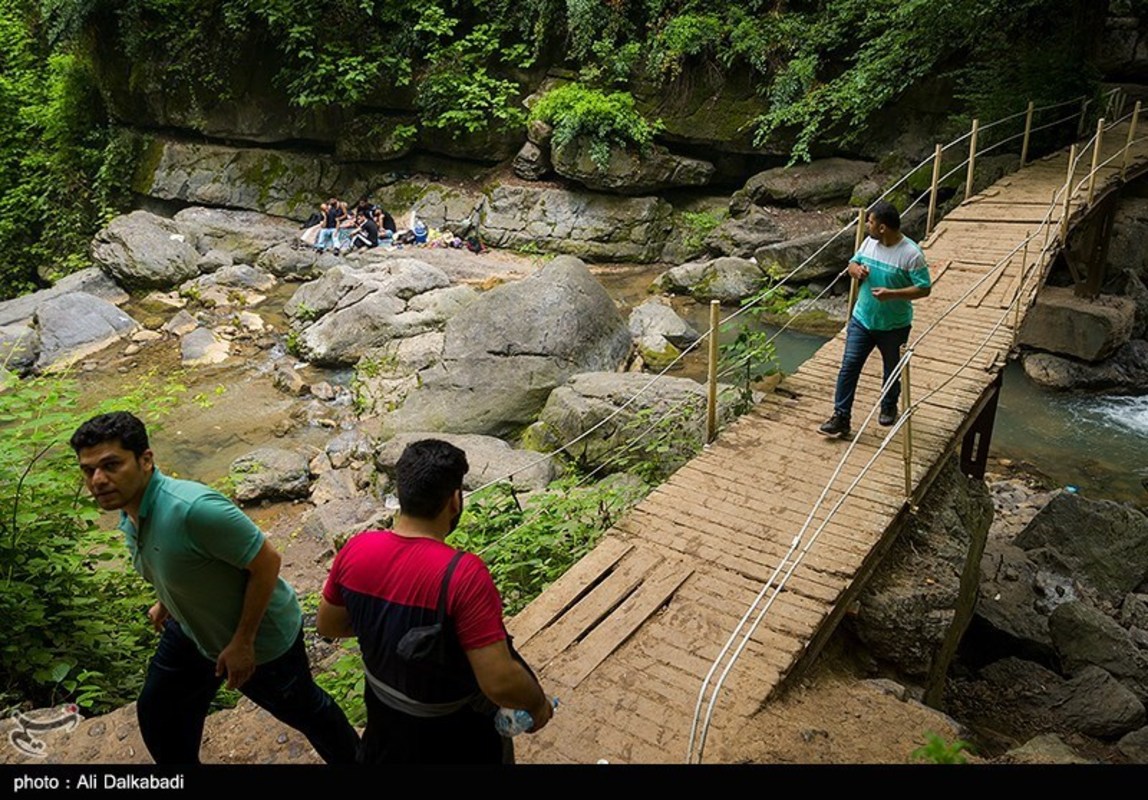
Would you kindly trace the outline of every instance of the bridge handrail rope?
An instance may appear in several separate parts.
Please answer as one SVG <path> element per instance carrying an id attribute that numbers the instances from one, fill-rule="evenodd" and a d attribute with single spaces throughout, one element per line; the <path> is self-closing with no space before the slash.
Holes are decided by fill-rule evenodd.
<path id="1" fill-rule="evenodd" d="M 700 761 L 709 724 L 724 680 L 757 628 L 764 615 L 795 569 L 821 532 L 891 440 L 895 434 L 921 405 L 951 382 L 980 355 L 1013 310 L 1013 304 L 1021 304 L 1030 269 L 1027 259 L 1027 247 L 1045 227 L 1050 226 L 1060 193 L 1066 187 L 1062 187 L 1054 195 L 1048 210 L 1036 231 L 1031 233 L 1011 252 L 1005 256 L 919 336 L 905 352 L 887 383 L 883 386 L 879 400 L 870 411 L 858 434 L 866 428 L 894 380 L 898 378 L 910 359 L 916 346 L 940 321 L 963 303 L 983 282 L 1010 263 L 1013 256 L 1024 247 L 1026 254 L 1026 263 L 1022 265 L 1021 277 L 1016 294 L 992 329 L 970 357 L 941 384 L 914 402 L 900 415 L 874 455 L 842 495 L 793 565 L 743 640 L 713 691 L 700 739 L 697 735 L 697 726 L 706 689 L 718 665 L 784 565 L 800 542 L 856 444 L 858 440 L 854 439 L 787 552 L 741 620 L 714 663 L 702 684 L 691 729 L 687 762 L 693 761 L 695 743 L 699 744 L 697 754 Z M 1129 141 L 1114 154 L 1089 170 L 1089 174 L 1072 189 L 1073 195 L 1093 178 L 1099 170 L 1119 157 L 1125 157 L 1132 144 L 1148 140 L 1147 136 Z M 1042 263 L 1050 246 L 1047 240 L 1032 264 L 1033 268 Z M 1094 135 L 1073 164 L 1073 171 L 1086 149 L 1096 145 L 1098 137 Z M 1109 130 L 1134 113 L 1121 118 L 1102 130 Z"/>

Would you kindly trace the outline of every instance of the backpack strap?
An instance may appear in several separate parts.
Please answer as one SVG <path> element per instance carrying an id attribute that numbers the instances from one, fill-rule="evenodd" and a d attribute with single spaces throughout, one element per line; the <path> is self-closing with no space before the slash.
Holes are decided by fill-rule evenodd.
<path id="1" fill-rule="evenodd" d="M 465 554 L 463 551 L 457 551 L 448 564 L 446 571 L 442 580 L 436 615 L 436 621 L 440 626 L 445 623 L 447 612 L 447 601 L 449 585 L 452 576 L 458 563 Z"/>

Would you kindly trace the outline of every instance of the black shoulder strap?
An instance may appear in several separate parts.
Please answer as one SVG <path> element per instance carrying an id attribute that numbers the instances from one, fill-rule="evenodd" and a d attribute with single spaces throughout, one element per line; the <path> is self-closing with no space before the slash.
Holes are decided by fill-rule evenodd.
<path id="1" fill-rule="evenodd" d="M 447 610 L 447 601 L 449 585 L 452 576 L 458 563 L 465 554 L 463 551 L 457 551 L 448 564 L 446 571 L 441 584 L 440 592 L 437 609 L 436 622 L 441 625 L 445 622 Z"/>

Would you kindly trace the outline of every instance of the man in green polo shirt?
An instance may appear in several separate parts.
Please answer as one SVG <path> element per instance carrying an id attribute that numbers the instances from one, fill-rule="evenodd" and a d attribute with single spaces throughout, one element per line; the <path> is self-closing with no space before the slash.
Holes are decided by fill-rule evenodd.
<path id="1" fill-rule="evenodd" d="M 155 589 L 159 600 L 147 614 L 162 636 L 136 707 L 142 736 L 155 763 L 197 763 L 207 708 L 224 680 L 282 721 L 301 731 L 327 763 L 354 763 L 360 739 L 340 708 L 313 680 L 303 642 L 301 612 L 293 588 L 279 576 L 280 556 L 250 519 L 223 495 L 199 483 L 166 477 L 155 466 L 144 423 L 128 412 L 116 412 L 95 417 L 82 424 L 71 438 L 87 488 L 103 510 L 121 510 L 120 524 L 135 568 Z"/>
<path id="2" fill-rule="evenodd" d="M 847 438 L 851 433 L 851 412 L 858 381 L 863 365 L 874 348 L 880 351 L 883 363 L 883 385 L 888 384 L 900 360 L 900 348 L 908 341 L 913 314 L 911 301 L 928 296 L 931 291 L 931 282 L 925 258 L 919 246 L 900 232 L 900 214 L 888 201 L 877 201 L 867 215 L 867 237 L 846 268 L 851 276 L 860 281 L 858 297 L 849 321 L 842 365 L 837 378 L 833 416 L 818 428 L 825 435 Z M 882 426 L 891 426 L 896 420 L 901 383 L 898 376 L 881 398 L 878 421 Z"/>

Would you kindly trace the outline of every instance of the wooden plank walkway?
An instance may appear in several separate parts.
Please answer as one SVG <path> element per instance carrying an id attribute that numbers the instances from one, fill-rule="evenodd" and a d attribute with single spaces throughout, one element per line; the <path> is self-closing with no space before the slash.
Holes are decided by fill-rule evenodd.
<path id="1" fill-rule="evenodd" d="M 545 687 L 561 699 L 560 709 L 544 732 L 517 740 L 521 763 L 683 763 L 696 701 L 705 676 L 743 614 L 778 567 L 849 445 L 817 434 L 815 427 L 829 415 L 844 342 L 841 332 L 783 383 L 784 392 L 774 394 L 719 434 L 718 439 L 633 509 L 586 557 L 509 623 L 518 647 L 538 671 Z M 910 361 L 913 401 L 927 398 L 913 418 L 912 481 L 918 498 L 967 431 L 1013 346 L 1014 313 L 1009 307 L 1021 285 L 1021 255 L 970 292 L 971 288 L 1038 226 L 1067 173 L 1067 150 L 1011 174 L 952 211 L 923 244 L 936 283 L 931 297 L 915 303 L 913 338 L 935 324 Z M 882 453 L 832 517 L 786 583 L 727 680 L 719 698 L 706 749 L 706 762 L 722 762 L 724 732 L 733 732 L 764 703 L 804 656 L 817 653 L 892 541 L 906 514 L 904 469 L 899 440 Z M 805 536 L 803 547 L 878 448 L 884 433 L 873 417 Z M 878 400 L 881 360 L 874 354 L 861 379 L 854 414 L 855 429 Z M 1097 177 L 1097 199 L 1120 186 L 1119 157 Z M 1119 152 L 1126 140 L 1126 124 L 1106 133 L 1102 159 Z M 1138 175 L 1148 166 L 1148 143 L 1138 143 L 1131 152 L 1129 176 Z M 1029 271 L 1039 276 L 1047 264 L 1036 264 L 1040 241 L 1029 252 Z M 1084 215 L 1082 190 L 1074 196 L 1071 222 Z M 1076 179 L 1087 175 L 1090 159 L 1081 159 Z M 1035 278 L 1026 278 L 1025 295 L 1035 292 Z M 1053 210 L 1053 222 L 1060 222 L 1062 202 Z"/>

